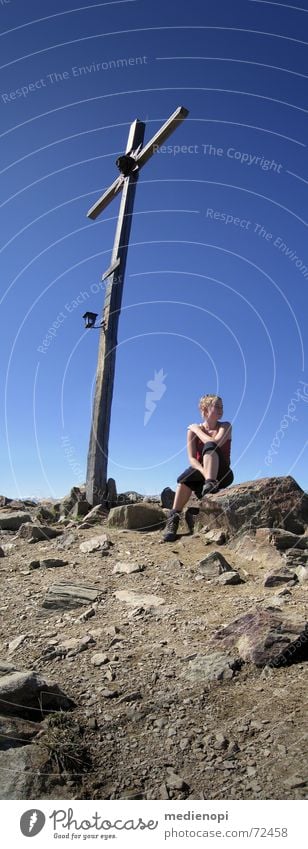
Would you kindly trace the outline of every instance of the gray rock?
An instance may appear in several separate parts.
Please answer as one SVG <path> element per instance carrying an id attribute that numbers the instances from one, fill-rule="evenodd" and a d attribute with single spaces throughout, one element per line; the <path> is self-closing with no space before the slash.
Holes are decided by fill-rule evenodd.
<path id="1" fill-rule="evenodd" d="M 227 571 L 218 576 L 217 581 L 218 584 L 225 585 L 237 585 L 245 582 L 243 580 L 237 571 Z"/>
<path id="2" fill-rule="evenodd" d="M 84 522 L 80 525 L 80 529 L 86 526 L 91 527 L 89 526 L 94 525 L 97 523 L 101 523 L 107 518 L 108 514 L 108 510 L 104 506 L 100 505 L 96 505 L 86 514 Z"/>
<path id="3" fill-rule="evenodd" d="M 46 568 L 59 568 L 64 566 L 68 564 L 68 561 L 60 559 L 52 558 L 47 558 L 39 561 L 41 567 Z"/>
<path id="4" fill-rule="evenodd" d="M 79 616 L 77 621 L 83 622 L 84 621 L 89 621 L 87 620 L 95 616 L 96 612 L 95 607 L 90 607 L 89 609 L 85 611 Z"/>
<path id="5" fill-rule="evenodd" d="M 108 539 L 106 533 L 98 536 L 92 537 L 88 540 L 80 544 L 79 548 L 82 553 L 91 553 L 99 551 L 108 550 L 110 546 L 110 542 Z"/>
<path id="6" fill-rule="evenodd" d="M 91 506 L 86 500 L 84 501 L 76 501 L 69 513 L 69 517 L 76 518 L 85 517 L 89 512 L 91 508 Z"/>
<path id="7" fill-rule="evenodd" d="M 0 512 L 0 529 L 4 530 L 8 530 L 17 531 L 23 524 L 31 522 L 31 516 L 29 512 L 21 512 L 8 513 Z"/>
<path id="8" fill-rule="evenodd" d="M 40 564 L 41 565 L 39 560 L 31 560 L 29 564 L 29 568 L 30 570 L 34 570 L 40 568 Z"/>
<path id="9" fill-rule="evenodd" d="M 120 561 L 115 564 L 113 571 L 113 574 L 131 574 L 140 572 L 144 570 L 144 566 L 135 563 Z"/>
<path id="10" fill-rule="evenodd" d="M 204 558 L 198 563 L 198 568 L 206 578 L 210 579 L 218 576 L 225 572 L 229 572 L 233 571 L 232 568 L 225 558 L 220 553 L 215 551 Z"/>
<path id="11" fill-rule="evenodd" d="M 95 641 L 92 635 L 85 635 L 80 638 L 71 638 L 71 640 L 64 641 L 64 643 L 60 645 L 60 649 L 63 647 L 66 652 L 68 658 L 76 656 L 88 649 L 91 645 L 95 644 Z"/>
<path id="12" fill-rule="evenodd" d="M 256 542 L 266 542 L 270 543 L 279 550 L 284 551 L 288 549 L 298 548 L 304 550 L 308 550 L 308 537 L 292 533 L 281 528 L 258 528 L 256 531 Z"/>
<path id="13" fill-rule="evenodd" d="M 54 609 L 68 609 L 86 605 L 97 600 L 99 597 L 99 590 L 92 586 L 74 583 L 64 583 L 53 584 L 48 590 L 42 605 L 43 608 Z"/>
<path id="14" fill-rule="evenodd" d="M 76 502 L 81 501 L 85 501 L 86 499 L 85 486 L 79 487 L 76 486 L 72 488 L 69 494 L 60 500 L 59 505 L 59 511 L 62 516 L 67 516 L 73 508 Z"/>
<path id="15" fill-rule="evenodd" d="M 160 502 L 162 507 L 165 508 L 170 509 L 174 506 L 173 505 L 175 495 L 175 491 L 174 491 L 169 487 L 165 487 L 161 493 L 160 498 Z"/>
<path id="16" fill-rule="evenodd" d="M 109 509 L 110 509 L 116 506 L 118 497 L 117 494 L 116 481 L 112 478 L 108 478 L 107 483 L 106 504 Z"/>
<path id="17" fill-rule="evenodd" d="M 154 505 L 146 503 L 138 503 L 114 508 L 110 511 L 107 522 L 109 527 L 143 530 L 156 530 L 165 524 L 165 515 L 162 509 Z"/>
<path id="18" fill-rule="evenodd" d="M 117 506 L 133 505 L 143 501 L 144 496 L 135 491 L 128 491 L 118 494 L 117 499 Z"/>
<path id="19" fill-rule="evenodd" d="M 161 597 L 155 595 L 147 594 L 136 593 L 131 591 L 124 590 L 122 591 L 116 591 L 115 595 L 118 600 L 136 608 L 141 608 L 147 609 L 160 606 L 165 603 L 165 600 Z"/>
<path id="20" fill-rule="evenodd" d="M 38 541 L 52 539 L 61 535 L 62 531 L 58 529 L 52 528 L 48 526 L 36 525 L 30 522 L 24 522 L 19 528 L 17 535 L 18 537 L 26 540 L 30 543 L 34 543 Z"/>
<path id="21" fill-rule="evenodd" d="M 0 496 L 0 507 L 2 508 L 8 505 L 12 502 L 12 499 L 8 497 L 1 495 Z"/>
<path id="22" fill-rule="evenodd" d="M 8 749 L 23 745 L 31 741 L 39 732 L 43 730 L 43 725 L 29 721 L 23 718 L 14 716 L 0 716 L 0 749 Z"/>
<path id="23" fill-rule="evenodd" d="M 272 587 L 279 586 L 282 584 L 290 583 L 295 584 L 298 580 L 296 572 L 286 566 L 282 566 L 279 568 L 274 570 L 266 575 L 264 581 L 264 587 Z"/>
<path id="24" fill-rule="evenodd" d="M 23 635 L 18 636 L 9 642 L 8 650 L 10 654 L 14 653 L 25 640 L 27 638 L 27 634 L 23 634 Z"/>
<path id="25" fill-rule="evenodd" d="M 233 535 L 239 531 L 244 532 L 253 528 L 263 527 L 268 528 L 277 527 L 302 535 L 308 520 L 308 497 L 291 476 L 265 478 L 234 485 L 206 498 L 205 503 L 201 505 L 198 522 L 199 526 L 214 524 Z"/>
<path id="26" fill-rule="evenodd" d="M 308 579 L 308 566 L 299 566 L 296 568 L 296 572 L 299 582 L 302 583 L 306 582 Z"/>
<path id="27" fill-rule="evenodd" d="M 5 555 L 5 553 L 2 547 L 0 547 L 0 558 L 4 557 Z"/>
<path id="28" fill-rule="evenodd" d="M 292 568 L 298 565 L 308 566 L 308 550 L 290 549 L 286 551 L 285 557 L 287 565 Z M 5 545 L 4 548 L 5 551 Z"/>
<path id="29" fill-rule="evenodd" d="M 109 662 L 109 658 L 107 654 L 101 653 L 94 653 L 91 657 L 91 664 L 96 667 L 99 667 Z"/>
<path id="30" fill-rule="evenodd" d="M 69 549 L 76 540 L 76 536 L 77 535 L 72 532 L 64 532 L 59 539 L 54 542 L 52 548 L 56 550 L 65 550 Z"/>
<path id="31" fill-rule="evenodd" d="M 16 547 L 16 544 L 12 543 L 3 543 L 2 545 L 2 549 L 4 553 L 4 556 L 8 555 L 12 553 Z"/>
<path id="32" fill-rule="evenodd" d="M 119 704 L 126 702 L 132 702 L 137 701 L 142 699 L 142 695 L 140 691 L 138 690 L 134 691 L 123 694 L 123 695 L 119 700 Z"/>
<path id="33" fill-rule="evenodd" d="M 214 543 L 219 545 L 223 545 L 226 541 L 226 533 L 220 529 L 213 529 L 211 530 L 205 530 L 203 534 L 203 538 L 211 543 Z"/>
<path id="34" fill-rule="evenodd" d="M 34 514 L 36 523 L 43 524 L 46 522 L 48 523 L 52 523 L 56 522 L 58 517 L 56 511 L 44 505 L 40 505 Z"/>
<path id="35" fill-rule="evenodd" d="M 234 672 L 238 669 L 240 664 L 237 658 L 219 652 L 216 652 L 205 655 L 198 654 L 194 659 L 192 659 L 182 673 L 182 677 L 193 683 L 204 683 L 214 681 L 227 680 L 233 678 Z"/>
<path id="36" fill-rule="evenodd" d="M 189 784 L 179 775 L 173 771 L 174 770 L 169 769 L 166 776 L 165 783 L 167 788 L 171 789 L 184 790 L 189 789 Z"/>
<path id="37" fill-rule="evenodd" d="M 25 716 L 34 719 L 39 720 L 44 712 L 49 712 L 55 710 L 71 710 L 75 705 L 72 699 L 66 696 L 65 694 L 55 682 L 48 680 L 40 673 L 29 670 L 8 672 L 0 677 L 0 710 L 2 714 L 9 714 Z"/>

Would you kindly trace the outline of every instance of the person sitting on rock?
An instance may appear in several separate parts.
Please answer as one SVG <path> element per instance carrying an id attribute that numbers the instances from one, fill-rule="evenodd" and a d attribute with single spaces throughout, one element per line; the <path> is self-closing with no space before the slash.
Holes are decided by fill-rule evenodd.
<path id="1" fill-rule="evenodd" d="M 217 491 L 230 485 L 234 478 L 230 465 L 230 455 L 232 428 L 230 423 L 220 421 L 223 414 L 223 403 L 221 398 L 216 395 L 207 394 L 200 398 L 199 407 L 204 421 L 200 424 L 190 424 L 187 430 L 187 449 L 190 465 L 177 479 L 178 484 L 172 508 L 169 513 L 162 542 L 173 542 L 176 537 L 181 511 L 190 498 L 193 491 L 200 500 L 206 495 Z M 186 519 L 190 531 L 193 532 L 193 516 L 187 510 Z"/>

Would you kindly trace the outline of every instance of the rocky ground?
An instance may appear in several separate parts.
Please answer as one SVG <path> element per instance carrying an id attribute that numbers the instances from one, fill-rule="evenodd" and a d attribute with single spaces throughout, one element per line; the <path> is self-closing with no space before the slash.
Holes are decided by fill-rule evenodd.
<path id="1" fill-rule="evenodd" d="M 161 545 L 161 529 L 139 531 L 124 527 L 134 504 L 111 511 L 119 517 L 113 525 L 109 513 L 97 510 L 91 521 L 67 514 L 54 521 L 51 506 L 4 503 L 0 511 L 0 532 L 2 587 L 0 649 L 0 798 L 167 799 L 306 799 L 308 782 L 307 757 L 307 572 L 308 527 L 302 515 L 295 517 L 297 536 L 286 530 L 285 516 L 280 516 L 277 532 L 243 526 L 242 533 L 224 529 L 212 535 L 213 522 L 206 524 L 206 507 L 192 537 L 182 520 L 177 542 Z M 142 510 L 162 512 L 158 505 L 144 504 Z M 15 516 L 15 529 L 8 527 L 7 516 Z M 16 531 L 19 513 L 27 516 Z M 43 527 L 42 540 L 34 529 Z"/>

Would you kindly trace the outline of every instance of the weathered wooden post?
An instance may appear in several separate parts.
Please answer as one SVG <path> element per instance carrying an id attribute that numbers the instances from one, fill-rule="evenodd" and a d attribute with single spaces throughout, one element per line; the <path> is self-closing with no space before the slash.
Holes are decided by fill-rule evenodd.
<path id="1" fill-rule="evenodd" d="M 121 172 L 120 176 L 91 208 L 86 215 L 94 220 L 121 190 L 122 195 L 110 267 L 103 276 L 107 281 L 100 335 L 96 380 L 87 468 L 86 495 L 87 501 L 93 505 L 106 502 L 107 498 L 106 484 L 107 478 L 108 448 L 111 412 L 116 356 L 118 326 L 121 307 L 125 270 L 133 210 L 136 186 L 140 169 L 188 114 L 188 110 L 180 106 L 146 145 L 142 148 L 145 129 L 145 124 L 137 119 L 131 124 L 125 154 L 116 161 Z"/>

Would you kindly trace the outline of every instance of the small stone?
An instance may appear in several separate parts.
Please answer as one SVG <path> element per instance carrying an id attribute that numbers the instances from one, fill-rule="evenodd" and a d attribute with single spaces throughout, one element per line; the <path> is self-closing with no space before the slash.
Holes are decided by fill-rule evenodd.
<path id="1" fill-rule="evenodd" d="M 102 696 L 107 699 L 117 698 L 119 696 L 119 692 L 116 690 L 111 690 L 107 688 L 104 688 L 100 691 Z"/>
<path id="2" fill-rule="evenodd" d="M 250 766 L 248 766 L 246 772 L 249 777 L 254 777 L 256 773 L 256 769 L 254 767 Z"/>
<path id="3" fill-rule="evenodd" d="M 96 653 L 92 655 L 91 660 L 91 664 L 96 667 L 99 667 L 109 662 L 109 658 L 107 654 L 97 653 Z"/>
<path id="4" fill-rule="evenodd" d="M 203 530 L 203 538 L 211 543 L 216 543 L 214 544 L 222 545 L 224 544 L 226 540 L 226 536 L 225 532 L 220 529 L 215 529 L 209 530 L 208 531 L 206 527 Z"/>
<path id="5" fill-rule="evenodd" d="M 138 691 L 133 691 L 128 693 L 127 693 L 122 696 L 119 701 L 119 703 L 136 701 L 142 699 L 142 694 Z"/>
<path id="6" fill-rule="evenodd" d="M 220 651 L 206 655 L 198 654 L 193 660 L 189 662 L 187 667 L 185 666 L 181 676 L 193 683 L 202 683 L 204 682 L 226 680 L 233 678 L 235 672 L 239 666 L 238 659 L 221 653 Z"/>
<path id="7" fill-rule="evenodd" d="M 159 798 L 162 800 L 169 800 L 170 797 L 169 796 L 166 784 L 164 783 L 160 786 L 159 791 Z"/>
<path id="8" fill-rule="evenodd" d="M 229 572 L 233 571 L 230 565 L 224 557 L 220 553 L 215 551 L 204 558 L 197 564 L 199 569 L 206 578 L 209 579 L 217 577 L 225 572 Z"/>
<path id="9" fill-rule="evenodd" d="M 69 549 L 75 541 L 76 539 L 76 534 L 75 534 L 71 532 L 65 532 L 67 533 L 63 533 L 62 537 L 54 543 L 53 544 L 53 549 L 57 549 L 61 550 L 64 549 Z"/>
<path id="10" fill-rule="evenodd" d="M 113 571 L 113 574 L 131 574 L 140 572 L 144 570 L 144 566 L 135 563 L 131 563 L 123 561 L 120 561 L 115 564 Z"/>
<path id="11" fill-rule="evenodd" d="M 214 749 L 223 749 L 223 750 L 228 748 L 229 741 L 228 740 L 223 733 L 217 733 L 215 736 L 215 742 L 213 746 Z"/>
<path id="12" fill-rule="evenodd" d="M 5 553 L 2 547 L 0 545 L 0 558 L 4 557 L 5 555 Z"/>
<path id="13" fill-rule="evenodd" d="M 91 537 L 91 539 L 84 542 L 80 544 L 79 548 L 82 553 L 93 553 L 99 551 L 108 550 L 110 546 L 110 542 L 108 539 L 106 533 L 99 536 Z"/>
<path id="14" fill-rule="evenodd" d="M 171 770 L 167 772 L 166 783 L 167 788 L 180 790 L 189 789 L 189 784 L 180 776 Z"/>
<path id="15" fill-rule="evenodd" d="M 180 740 L 179 747 L 181 750 L 181 751 L 185 751 L 189 745 L 189 741 L 190 742 L 188 738 L 182 738 L 184 739 Z"/>
<path id="16" fill-rule="evenodd" d="M 302 777 L 294 775 L 288 778 L 283 781 L 284 785 L 291 789 L 298 787 L 306 786 L 308 782 L 308 779 L 305 779 Z"/>
<path id="17" fill-rule="evenodd" d="M 165 600 L 161 597 L 153 595 L 134 593 L 136 592 L 128 591 L 124 590 L 115 592 L 115 595 L 118 600 L 126 603 L 136 608 L 141 612 L 143 609 L 148 608 L 157 607 L 163 604 Z"/>
<path id="18" fill-rule="evenodd" d="M 218 576 L 217 581 L 218 584 L 225 585 L 236 585 L 240 584 L 244 582 L 237 571 L 228 571 Z"/>
<path id="19" fill-rule="evenodd" d="M 308 579 L 308 567 L 303 565 L 296 568 L 296 572 L 299 582 L 302 583 L 306 582 Z"/>
<path id="20" fill-rule="evenodd" d="M 17 637 L 10 642 L 8 648 L 9 653 L 11 654 L 19 648 L 19 647 L 24 641 L 27 637 L 27 636 L 28 635 L 24 634 Z"/>
<path id="21" fill-rule="evenodd" d="M 40 566 L 44 568 L 57 568 L 62 567 L 68 564 L 68 561 L 67 561 L 60 559 L 51 558 L 47 558 L 40 561 Z"/>
<path id="22" fill-rule="evenodd" d="M 77 620 L 81 622 L 86 621 L 96 615 L 96 611 L 94 607 L 92 607 L 90 608 L 79 616 Z"/>

